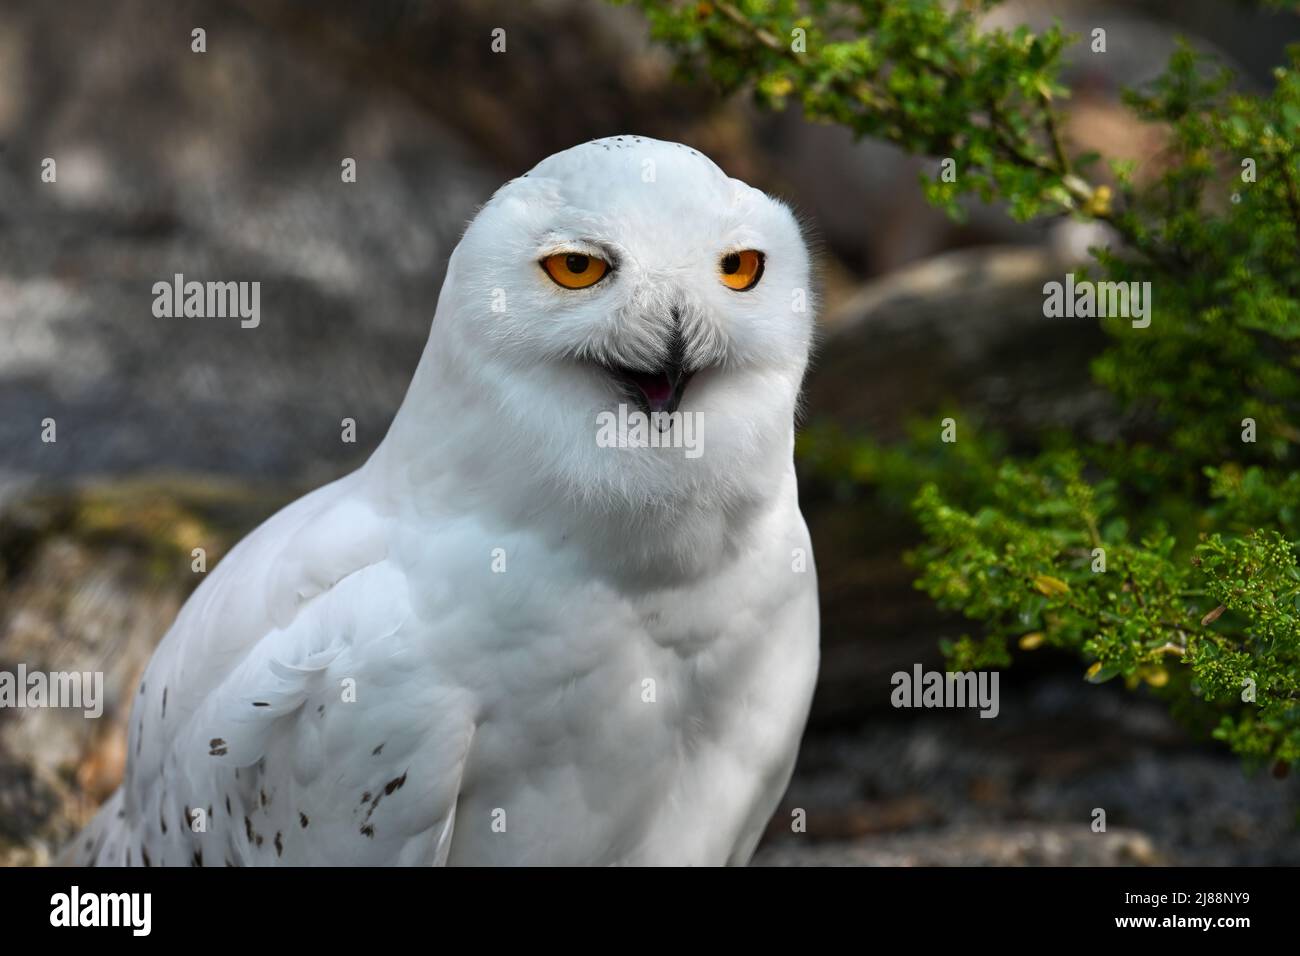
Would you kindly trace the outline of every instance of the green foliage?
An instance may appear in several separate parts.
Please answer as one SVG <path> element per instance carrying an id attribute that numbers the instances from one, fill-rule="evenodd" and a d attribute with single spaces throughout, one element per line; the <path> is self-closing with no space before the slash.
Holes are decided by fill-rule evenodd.
<path id="1" fill-rule="evenodd" d="M 1005 665 L 1010 644 L 1031 651 L 1044 643 L 1081 652 L 1092 664 L 1085 676 L 1095 683 L 1122 676 L 1131 687 L 1143 682 L 1166 696 L 1181 697 L 1184 711 L 1195 710 L 1204 723 L 1219 716 L 1217 734 L 1244 755 L 1289 763 L 1300 757 L 1300 726 L 1295 713 L 1300 680 L 1300 618 L 1297 614 L 1300 580 L 1291 543 L 1276 531 L 1259 531 L 1240 536 L 1208 535 L 1194 548 L 1190 560 L 1179 559 L 1177 540 L 1161 527 L 1134 539 L 1117 511 L 1113 483 L 1089 484 L 1080 477 L 1081 461 L 1072 453 L 1048 453 L 1029 463 L 1003 462 L 990 504 L 968 509 L 952 504 L 933 483 L 924 486 L 914 505 L 927 541 L 910 557 L 922 569 L 918 584 L 939 602 L 985 624 L 985 636 L 978 642 L 965 638 L 950 648 L 951 665 L 958 670 Z"/>
<path id="2" fill-rule="evenodd" d="M 1014 654 L 1049 644 L 1081 655 L 1087 679 L 1145 685 L 1252 762 L 1288 765 L 1300 759 L 1300 476 L 1296 468 L 1300 389 L 1300 49 L 1291 49 L 1267 94 L 1238 93 L 1231 75 L 1182 46 L 1153 85 L 1126 93 L 1125 104 L 1164 136 L 1159 176 L 1140 185 L 1122 165 L 1105 178 L 1094 157 L 1071 155 L 1057 114 L 1070 95 L 1060 78 L 1062 57 L 1072 40 L 1059 30 L 982 30 L 981 17 L 996 0 L 942 3 L 931 0 L 636 0 L 688 74 L 709 76 L 727 90 L 749 88 L 766 107 L 797 101 L 807 116 L 892 142 L 916 154 L 955 161 L 955 182 L 927 173 L 920 183 L 928 199 L 959 218 L 970 195 L 1001 202 L 1016 219 L 1069 214 L 1110 224 L 1123 248 L 1094 250 L 1107 280 L 1151 282 L 1153 307 L 1150 327 L 1104 319 L 1111 343 L 1092 370 L 1126 410 L 1127 434 L 1106 448 L 1044 435 L 1041 454 L 1022 460 L 1005 460 L 999 440 L 966 423 L 961 442 L 941 444 L 934 422 L 919 425 L 911 440 L 889 449 L 817 428 L 800 439 L 805 464 L 835 479 L 878 489 L 891 501 L 908 500 L 925 539 L 911 556 L 921 589 L 980 628 L 946 646 L 952 668 L 1005 666 Z M 1295 10 L 1295 0 L 1274 0 L 1273 8 Z"/>

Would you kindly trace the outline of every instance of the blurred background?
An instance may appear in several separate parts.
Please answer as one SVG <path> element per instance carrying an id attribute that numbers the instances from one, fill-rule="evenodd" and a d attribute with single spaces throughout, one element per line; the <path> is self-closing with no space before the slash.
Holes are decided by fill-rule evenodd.
<path id="1" fill-rule="evenodd" d="M 630 132 L 692 144 L 732 174 L 787 200 L 799 211 L 820 251 L 822 346 L 808 385 L 807 421 L 890 440 L 909 420 L 957 402 L 1015 438 L 1058 424 L 1103 440 L 1119 414 L 1087 375 L 1102 335 L 1085 323 L 1061 323 L 1043 347 L 1041 284 L 1083 259 L 1098 233 L 1068 221 L 1023 227 L 989 206 L 957 225 L 923 203 L 916 179 L 927 164 L 882 145 L 677 82 L 637 11 L 592 0 L 382 0 L 378 2 L 2 0 L 0 25 L 0 670 L 104 670 L 108 700 L 102 721 L 59 710 L 0 710 L 0 864 L 41 864 L 118 784 L 125 760 L 125 724 L 140 670 L 196 581 L 190 549 L 204 546 L 211 567 L 238 538 L 290 499 L 359 465 L 382 437 L 407 387 L 427 334 L 447 258 L 466 222 L 497 186 L 553 152 L 595 137 Z M 915 537 L 906 516 L 819 473 L 801 481 L 822 585 L 824 667 L 796 777 L 756 861 L 771 864 L 1300 864 L 1297 781 L 1245 775 L 1232 755 L 1183 731 L 1158 704 L 1114 685 L 1086 685 L 1079 660 L 1041 650 L 1002 674 L 1000 716 L 890 708 L 891 673 L 943 666 L 937 642 L 966 628 L 933 610 L 899 557 Z M 1245 87 L 1265 82 L 1300 23 L 1226 0 L 1016 0 L 993 14 L 993 25 L 1064 23 L 1076 35 L 1107 28 L 1104 60 L 1077 45 L 1067 77 L 1076 92 L 1067 133 L 1080 148 L 1159 169 L 1161 140 L 1118 106 L 1118 90 L 1154 77 L 1180 35 L 1235 66 Z M 152 284 L 180 272 L 188 278 L 261 281 L 262 324 L 254 332 L 222 319 L 174 322 L 152 316 Z M 793 807 L 807 810 L 808 833 L 789 832 Z M 357 443 L 338 440 L 343 417 L 357 420 Z M 357 182 L 340 182 L 342 158 L 357 160 Z M 207 53 L 191 53 L 191 29 L 206 30 Z M 57 160 L 57 183 L 41 182 L 43 158 Z M 1106 809 L 1107 833 L 1091 832 L 1092 809 Z M 57 421 L 57 443 L 40 441 L 44 418 Z M 506 52 L 491 52 L 493 29 L 506 30 Z"/>

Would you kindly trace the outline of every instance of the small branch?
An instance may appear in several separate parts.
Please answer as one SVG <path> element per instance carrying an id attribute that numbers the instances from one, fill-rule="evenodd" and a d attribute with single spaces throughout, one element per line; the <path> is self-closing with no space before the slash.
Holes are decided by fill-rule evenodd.
<path id="1" fill-rule="evenodd" d="M 1100 535 L 1095 518 L 1089 511 L 1084 511 L 1083 516 L 1092 543 L 1094 548 L 1104 548 Z"/>
<path id="2" fill-rule="evenodd" d="M 751 36 L 766 47 L 777 52 L 793 54 L 793 50 L 785 45 L 774 35 L 750 21 L 743 13 L 730 3 L 725 0 L 714 0 L 713 6 L 729 20 L 746 31 Z"/>
<path id="3" fill-rule="evenodd" d="M 1000 104 L 995 99 L 989 99 L 986 104 L 991 128 L 1010 159 L 1018 164 L 1028 168 L 1043 172 L 1054 172 L 1050 165 L 1038 157 L 1026 153 L 1016 141 L 1015 132 Z"/>
<path id="4" fill-rule="evenodd" d="M 1071 165 L 1065 152 L 1056 117 L 1049 94 L 1044 90 L 1039 90 L 1039 98 L 1044 111 L 1044 124 L 1060 173 L 1063 178 L 1072 174 Z"/>

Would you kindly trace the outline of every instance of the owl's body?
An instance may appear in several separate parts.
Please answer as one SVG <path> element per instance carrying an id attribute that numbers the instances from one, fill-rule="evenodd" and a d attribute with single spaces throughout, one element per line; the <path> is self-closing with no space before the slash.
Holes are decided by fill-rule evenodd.
<path id="1" fill-rule="evenodd" d="M 811 334 L 810 316 L 789 306 L 807 291 L 807 257 L 789 212 L 683 147 L 630 137 L 589 143 L 553 157 L 501 190 L 477 217 L 452 257 L 430 340 L 406 400 L 382 445 L 362 469 L 286 507 L 228 554 L 186 604 L 147 670 L 131 719 L 127 781 L 69 851 L 74 861 L 104 864 L 715 864 L 747 862 L 789 779 L 812 692 L 818 659 L 816 583 L 792 465 L 794 408 Z M 700 454 L 677 447 L 607 447 L 596 441 L 598 416 L 635 397 L 647 409 L 699 415 Z M 762 250 L 763 278 L 740 292 L 717 281 L 718 259 L 738 248 Z M 563 285 L 546 264 L 558 251 L 573 266 L 600 255 L 610 274 L 586 289 Z"/>

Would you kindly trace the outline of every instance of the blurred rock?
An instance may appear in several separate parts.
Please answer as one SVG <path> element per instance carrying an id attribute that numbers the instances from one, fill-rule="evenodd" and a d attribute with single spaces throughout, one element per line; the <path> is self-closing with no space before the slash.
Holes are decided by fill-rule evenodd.
<path id="1" fill-rule="evenodd" d="M 1107 341 L 1093 319 L 1045 319 L 1043 285 L 1085 265 L 1074 253 L 1076 244 L 1064 239 L 1042 247 L 983 247 L 936 256 L 866 284 L 825 316 L 825 337 L 817 351 L 806 392 L 810 418 L 827 418 L 882 439 L 900 438 L 909 418 L 957 407 L 988 426 L 1026 435 L 1040 435 L 1046 429 L 1078 430 L 1100 441 L 1112 436 L 1118 414 L 1104 391 L 1092 384 L 1087 362 Z"/>
<path id="2" fill-rule="evenodd" d="M 256 476 L 333 476 L 377 443 L 402 396 L 428 331 L 445 262 L 465 222 L 500 180 L 480 155 L 399 92 L 345 74 L 242 17 L 201 4 L 74 4 L 6 3 L 0 22 L 11 55 L 0 57 L 0 90 L 26 92 L 0 111 L 0 319 L 8 343 L 0 355 L 0 481 L 178 469 Z M 261 325 L 243 330 L 237 318 L 155 318 L 152 285 L 178 273 L 189 279 L 261 281 Z M 208 53 L 190 52 L 190 29 L 207 24 Z M 339 441 L 342 418 L 357 420 L 358 446 Z M 41 420 L 57 421 L 58 443 L 40 442 Z M 357 182 L 341 182 L 342 158 L 357 159 Z M 58 182 L 41 182 L 41 160 L 57 161 Z"/>

